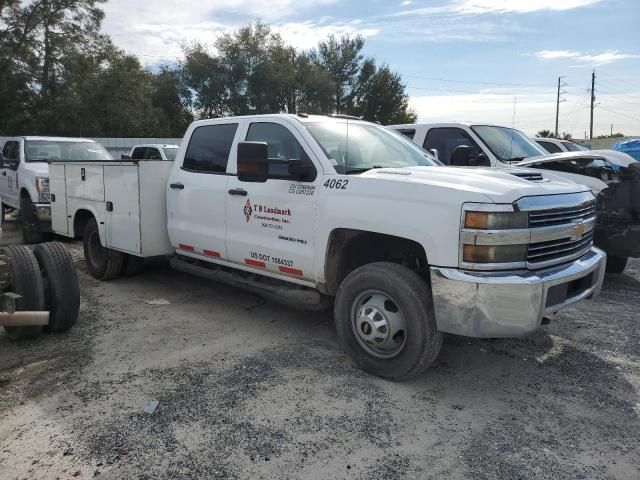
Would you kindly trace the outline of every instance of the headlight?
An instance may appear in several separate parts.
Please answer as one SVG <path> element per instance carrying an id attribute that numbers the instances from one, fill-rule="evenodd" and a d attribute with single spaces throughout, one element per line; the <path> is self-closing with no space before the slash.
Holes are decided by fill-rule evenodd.
<path id="1" fill-rule="evenodd" d="M 528 214 L 525 212 L 516 212 L 512 211 L 506 212 L 478 211 L 465 211 L 464 228 L 472 229 L 491 230 L 528 228 Z"/>
<path id="2" fill-rule="evenodd" d="M 467 263 L 480 264 L 507 263 L 525 262 L 527 255 L 527 244 L 520 245 L 463 245 L 463 261 Z"/>
<path id="3" fill-rule="evenodd" d="M 50 194 L 49 177 L 36 177 L 36 189 L 38 193 L 39 198 L 39 202 L 50 202 Z"/>

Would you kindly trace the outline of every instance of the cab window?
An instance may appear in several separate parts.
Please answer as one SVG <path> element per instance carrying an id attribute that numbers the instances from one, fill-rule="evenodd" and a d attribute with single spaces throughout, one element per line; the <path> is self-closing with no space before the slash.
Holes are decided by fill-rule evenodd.
<path id="1" fill-rule="evenodd" d="M 147 152 L 145 156 L 145 159 L 152 160 L 162 160 L 162 156 L 161 155 L 157 148 L 155 148 L 151 147 L 147 149 Z"/>
<path id="2" fill-rule="evenodd" d="M 440 128 L 433 128 L 428 131 L 423 147 L 428 151 L 437 150 L 438 159 L 446 165 L 450 165 L 452 154 L 456 147 L 463 145 L 471 147 L 472 149 L 471 155 L 481 155 L 482 151 L 475 141 L 471 138 L 469 134 L 460 128 L 450 127 L 444 127 Z"/>
<path id="3" fill-rule="evenodd" d="M 7 141 L 4 146 L 2 151 L 3 159 L 5 163 L 4 168 L 17 168 L 19 161 L 19 147 L 20 145 L 18 141 Z"/>
<path id="4" fill-rule="evenodd" d="M 132 161 L 133 160 L 140 160 L 144 159 L 147 151 L 147 147 L 139 147 L 135 148 L 131 156 Z"/>
<path id="5" fill-rule="evenodd" d="M 547 151 L 547 152 L 552 153 L 558 153 L 562 152 L 561 148 L 557 145 L 551 142 L 538 140 L 537 143 Z"/>
<path id="6" fill-rule="evenodd" d="M 266 142 L 267 146 L 269 159 L 278 160 L 284 160 L 280 163 L 274 163 L 269 165 L 269 178 L 286 179 L 291 178 L 286 161 L 299 160 L 311 163 L 310 159 L 303 148 L 289 129 L 279 124 L 264 122 L 257 122 L 251 124 L 247 133 L 246 141 Z"/>
<path id="7" fill-rule="evenodd" d="M 193 132 L 189 142 L 182 167 L 185 170 L 199 173 L 222 174 L 226 172 L 230 152 L 238 125 L 236 122 L 231 124 L 224 124 L 208 125 L 197 127 Z"/>

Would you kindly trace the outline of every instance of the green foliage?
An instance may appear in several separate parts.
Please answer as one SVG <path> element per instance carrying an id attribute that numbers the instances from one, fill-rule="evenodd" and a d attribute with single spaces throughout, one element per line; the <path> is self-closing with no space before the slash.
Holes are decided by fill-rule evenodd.
<path id="1" fill-rule="evenodd" d="M 100 7 L 107 0 L 0 0 L 0 134 L 39 134 L 81 136 L 181 136 L 194 118 L 206 118 L 234 115 L 291 112 L 351 114 L 382 123 L 414 122 L 416 115 L 408 109 L 408 99 L 401 78 L 386 65 L 377 66 L 374 60 L 363 56 L 364 40 L 360 37 L 329 37 L 311 51 L 296 51 L 266 24 L 258 22 L 219 37 L 213 52 L 198 43 L 184 46 L 184 60 L 178 64 L 160 66 L 154 71 L 144 68 L 136 57 L 118 50 L 100 30 L 104 15 Z"/>
<path id="2" fill-rule="evenodd" d="M 543 138 L 554 138 L 554 135 L 552 131 L 544 129 L 545 130 L 541 130 L 536 133 L 536 137 Z"/>

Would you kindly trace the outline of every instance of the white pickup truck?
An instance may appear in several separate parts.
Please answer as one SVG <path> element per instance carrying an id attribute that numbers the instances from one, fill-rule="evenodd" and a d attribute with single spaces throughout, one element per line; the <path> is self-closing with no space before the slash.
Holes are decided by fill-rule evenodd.
<path id="1" fill-rule="evenodd" d="M 139 144 L 133 146 L 128 154 L 121 155 L 121 160 L 160 160 L 171 161 L 175 160 L 179 147 L 178 145 L 168 144 Z"/>
<path id="2" fill-rule="evenodd" d="M 596 199 L 587 188 L 552 176 L 542 179 L 528 170 L 453 168 L 442 166 L 409 140 L 380 126 L 339 116 L 322 117 L 299 114 L 234 117 L 193 122 L 187 131 L 175 161 L 85 162 L 51 162 L 52 215 L 54 232 L 71 237 L 83 237 L 87 268 L 96 279 L 111 279 L 122 273 L 124 258 L 169 255 L 174 269 L 244 288 L 292 304 L 319 309 L 333 302 L 338 338 L 360 367 L 381 377 L 398 380 L 412 377 L 427 368 L 439 353 L 444 332 L 476 337 L 522 336 L 537 329 L 546 316 L 600 292 L 607 256 L 591 244 Z"/>
<path id="3" fill-rule="evenodd" d="M 24 243 L 39 243 L 47 233 L 51 232 L 51 221 L 48 164 L 48 160 L 104 160 L 112 158 L 101 145 L 92 140 L 80 138 L 21 136 L 6 139 L 1 149 L 0 164 L 0 196 L 2 207 L 2 222 L 7 209 L 21 210 Z"/>
<path id="4" fill-rule="evenodd" d="M 498 168 L 511 168 L 515 165 L 531 169 L 541 169 L 560 177 L 588 186 L 597 197 L 597 223 L 594 235 L 595 244 L 606 252 L 608 257 L 607 271 L 613 273 L 623 273 L 629 257 L 640 257 L 640 163 L 627 154 L 610 150 L 597 150 L 577 151 L 549 154 L 521 131 L 508 127 L 477 123 L 429 123 L 397 125 L 389 127 L 401 133 L 435 155 L 445 164 L 459 166 L 484 166 Z"/>

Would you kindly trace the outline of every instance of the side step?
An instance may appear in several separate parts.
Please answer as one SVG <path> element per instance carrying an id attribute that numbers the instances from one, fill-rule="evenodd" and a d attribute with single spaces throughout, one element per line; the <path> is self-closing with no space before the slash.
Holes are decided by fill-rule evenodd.
<path id="1" fill-rule="evenodd" d="M 179 256 L 173 256 L 170 261 L 171 267 L 179 271 L 250 291 L 270 300 L 297 308 L 309 310 L 324 310 L 331 306 L 332 299 L 316 290 L 300 286 L 293 286 L 285 282 L 251 273 L 235 271 L 229 268 L 207 264 L 189 259 L 184 259 Z"/>

